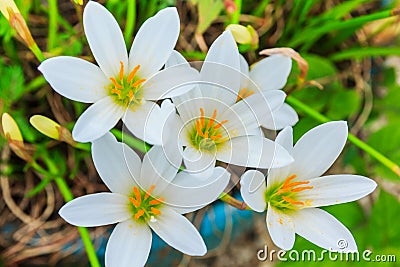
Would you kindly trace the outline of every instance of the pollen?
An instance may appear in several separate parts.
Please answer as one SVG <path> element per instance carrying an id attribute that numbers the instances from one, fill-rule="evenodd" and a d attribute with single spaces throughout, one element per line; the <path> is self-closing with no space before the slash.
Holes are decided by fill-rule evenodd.
<path id="1" fill-rule="evenodd" d="M 124 63 L 120 60 L 120 68 L 117 77 L 110 77 L 109 79 L 111 83 L 108 88 L 108 92 L 111 97 L 115 100 L 115 102 L 125 107 L 135 104 L 141 104 L 142 96 L 142 92 L 141 85 L 147 80 L 137 76 L 139 70 L 141 65 L 137 65 L 128 75 L 125 75 L 125 68 Z"/>
<path id="2" fill-rule="evenodd" d="M 152 219 L 155 220 L 156 216 L 160 215 L 161 213 L 160 207 L 163 205 L 163 198 L 156 198 L 152 196 L 152 193 L 155 188 L 155 185 L 151 185 L 149 189 L 145 191 L 136 186 L 132 188 L 132 193 L 129 198 L 129 203 L 130 209 L 132 213 L 132 217 L 135 221 L 142 222 L 147 222 Z"/>

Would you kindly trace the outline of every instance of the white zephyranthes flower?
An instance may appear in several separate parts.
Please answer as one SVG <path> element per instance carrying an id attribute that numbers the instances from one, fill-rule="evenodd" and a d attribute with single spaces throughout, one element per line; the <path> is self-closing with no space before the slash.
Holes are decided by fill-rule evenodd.
<path id="1" fill-rule="evenodd" d="M 94 140 L 102 136 L 113 127 L 122 118 L 125 124 L 133 134 L 149 143 L 156 144 L 161 140 L 148 140 L 144 134 L 145 130 L 157 132 L 161 131 L 158 127 L 162 118 L 160 108 L 156 103 L 148 100 L 157 100 L 170 97 L 182 93 L 177 87 L 186 82 L 197 79 L 198 74 L 194 69 L 177 67 L 159 71 L 168 59 L 177 41 L 180 28 L 179 18 L 176 8 L 167 8 L 162 10 L 145 22 L 139 30 L 135 38 L 128 56 L 122 33 L 113 15 L 101 5 L 93 1 L 89 1 L 84 11 L 83 22 L 86 36 L 90 47 L 99 67 L 93 64 L 78 58 L 64 56 L 51 58 L 43 62 L 39 67 L 45 78 L 57 92 L 66 97 L 73 100 L 86 103 L 94 103 L 79 118 L 73 130 L 73 138 L 78 141 L 85 142 Z"/>
<path id="2" fill-rule="evenodd" d="M 248 64 L 243 56 L 240 56 L 240 64 L 242 75 L 241 84 L 239 94 L 239 99 L 243 99 L 257 93 L 259 90 L 264 91 L 272 91 L 282 89 L 285 85 L 291 69 L 292 61 L 290 57 L 284 55 L 276 54 L 263 59 L 252 66 L 250 70 Z M 292 126 L 298 122 L 298 116 L 295 110 L 289 105 L 284 103 L 276 109 L 272 110 L 272 113 L 268 113 L 260 119 L 261 126 L 273 130 L 280 130 L 287 126 Z"/>
<path id="3" fill-rule="evenodd" d="M 200 71 L 200 80 L 193 90 L 187 90 L 187 93 L 172 98 L 181 119 L 181 131 L 179 136 L 181 145 L 185 147 L 183 154 L 186 168 L 190 171 L 199 172 L 203 177 L 205 171 L 215 166 L 216 160 L 242 166 L 266 168 L 273 166 L 278 167 L 288 164 L 293 160 L 281 146 L 262 136 L 259 119 L 282 104 L 286 95 L 281 91 L 277 90 L 261 92 L 244 100 L 237 102 L 241 76 L 240 69 L 239 54 L 236 44 L 230 31 L 226 31 L 217 38 L 211 46 Z M 189 66 L 188 62 L 175 50 L 165 66 Z"/>
<path id="4" fill-rule="evenodd" d="M 137 154 L 125 144 L 118 142 L 112 134 L 108 133 L 102 137 L 94 141 L 92 145 L 92 155 L 95 166 L 103 181 L 111 191 L 111 193 L 97 193 L 77 198 L 66 204 L 60 209 L 59 214 L 68 222 L 77 226 L 91 227 L 118 223 L 111 235 L 107 245 L 105 259 L 107 267 L 144 266 L 150 251 L 152 239 L 151 229 L 168 244 L 187 255 L 204 255 L 207 250 L 202 238 L 194 226 L 182 214 L 196 210 L 216 200 L 228 183 L 230 175 L 226 170 L 220 167 L 215 168 L 210 178 L 206 181 L 198 182 L 185 172 L 178 173 L 174 165 L 179 163 L 182 159 L 178 152 L 174 158 L 167 159 L 162 152 L 162 146 L 153 146 L 150 151 L 146 153 L 142 162 Z"/>
<path id="5" fill-rule="evenodd" d="M 346 121 L 337 121 L 323 124 L 309 131 L 293 146 L 292 128 L 288 127 L 278 134 L 276 141 L 286 148 L 292 155 L 294 159 L 293 163 L 285 167 L 270 170 L 267 179 L 267 184 L 264 176 L 261 172 L 254 170 L 247 171 L 241 178 L 241 193 L 244 200 L 252 209 L 258 212 L 262 212 L 267 208 L 267 227 L 274 244 L 283 249 L 288 250 L 292 248 L 295 240 L 295 233 L 323 248 L 335 251 L 346 252 L 358 250 L 355 241 L 349 230 L 334 217 L 325 211 L 316 207 L 338 204 L 357 200 L 372 192 L 377 186 L 373 180 L 362 176 L 345 174 L 322 176 L 333 163 L 341 152 L 346 142 L 348 132 Z"/>

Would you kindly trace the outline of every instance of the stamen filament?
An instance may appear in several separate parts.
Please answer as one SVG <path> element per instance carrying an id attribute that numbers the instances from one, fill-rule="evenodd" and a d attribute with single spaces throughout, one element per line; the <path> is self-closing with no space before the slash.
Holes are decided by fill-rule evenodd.
<path id="1" fill-rule="evenodd" d="M 214 125 L 214 129 L 218 129 L 219 128 L 224 124 L 228 122 L 228 120 L 224 120 L 222 121 L 215 126 Z"/>
<path id="2" fill-rule="evenodd" d="M 140 68 L 140 65 L 137 65 L 128 76 L 127 81 L 129 84 L 130 84 L 135 75 Z"/>
<path id="3" fill-rule="evenodd" d="M 290 203 L 294 205 L 304 205 L 304 202 L 298 201 L 296 201 L 289 197 L 283 196 L 282 195 L 282 199 L 285 200 L 285 201 Z"/>
<path id="4" fill-rule="evenodd" d="M 108 79 L 110 79 L 115 87 L 119 89 L 123 89 L 124 87 L 117 82 L 115 78 L 111 77 Z"/>
<path id="5" fill-rule="evenodd" d="M 147 80 L 145 79 L 141 79 L 137 81 L 132 84 L 131 87 L 136 87 L 140 85 L 141 84 Z"/>
<path id="6" fill-rule="evenodd" d="M 124 75 L 124 65 L 122 61 L 120 61 L 120 67 L 119 78 L 122 82 L 123 81 Z"/>
<path id="7" fill-rule="evenodd" d="M 306 187 L 301 187 L 295 188 L 290 191 L 294 192 L 300 192 L 306 190 L 311 189 L 314 187 L 312 186 L 304 186 Z"/>

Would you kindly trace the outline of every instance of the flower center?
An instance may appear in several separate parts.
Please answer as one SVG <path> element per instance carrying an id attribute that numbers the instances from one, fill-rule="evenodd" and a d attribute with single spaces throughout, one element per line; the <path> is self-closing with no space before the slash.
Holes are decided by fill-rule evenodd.
<path id="1" fill-rule="evenodd" d="M 120 69 L 118 77 L 110 77 L 111 84 L 108 87 L 108 91 L 109 95 L 113 98 L 116 103 L 125 107 L 133 104 L 140 105 L 142 100 L 142 93 L 141 86 L 147 79 L 141 79 L 136 75 L 139 69 L 140 69 L 140 65 L 138 65 L 130 72 L 128 76 L 125 76 L 124 71 L 124 63 L 120 60 Z"/>
<path id="2" fill-rule="evenodd" d="M 195 124 L 192 129 L 189 133 L 189 137 L 191 144 L 200 150 L 205 151 L 213 152 L 218 145 L 228 140 L 227 133 L 225 129 L 221 126 L 229 120 L 224 120 L 220 122 L 216 122 L 217 111 L 215 108 L 211 118 L 206 118 L 204 114 L 205 114 L 204 109 L 200 107 L 200 117 L 195 120 Z"/>
<path id="3" fill-rule="evenodd" d="M 139 222 L 143 222 L 154 221 L 157 216 L 161 214 L 160 207 L 162 206 L 163 198 L 158 198 L 152 197 L 151 194 L 155 187 L 153 184 L 148 191 L 144 191 L 137 187 L 133 187 L 133 192 L 129 199 L 129 205 L 133 215 L 134 219 Z"/>
<path id="4" fill-rule="evenodd" d="M 252 95 L 255 93 L 254 91 L 247 88 L 242 88 L 238 93 L 238 95 L 236 101 L 236 102 L 240 102 L 239 101 Z"/>
<path id="5" fill-rule="evenodd" d="M 281 184 L 272 185 L 267 191 L 265 195 L 266 201 L 270 203 L 270 205 L 279 210 L 285 211 L 292 210 L 296 210 L 306 206 L 310 205 L 309 201 L 299 201 L 297 198 L 297 193 L 305 190 L 309 190 L 313 188 L 313 186 L 302 186 L 309 184 L 309 181 L 302 181 L 296 182 L 292 181 L 297 177 L 295 174 L 286 178 L 286 180 Z"/>

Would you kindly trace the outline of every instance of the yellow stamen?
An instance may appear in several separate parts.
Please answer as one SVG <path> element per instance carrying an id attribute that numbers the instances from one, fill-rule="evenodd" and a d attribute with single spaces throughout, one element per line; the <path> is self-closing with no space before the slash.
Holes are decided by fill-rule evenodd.
<path id="1" fill-rule="evenodd" d="M 285 201 L 290 203 L 294 205 L 304 205 L 304 202 L 298 201 L 296 201 L 289 197 L 282 196 L 282 199 L 285 200 Z"/>
<path id="2" fill-rule="evenodd" d="M 115 87 L 119 89 L 123 89 L 124 87 L 117 82 L 115 78 L 111 77 L 108 79 L 110 79 Z"/>
<path id="3" fill-rule="evenodd" d="M 153 207 L 151 207 L 151 212 L 156 215 L 160 215 L 161 214 L 160 210 L 157 209 Z"/>
<path id="4" fill-rule="evenodd" d="M 139 203 L 135 200 L 137 199 L 132 198 L 134 197 L 129 197 L 130 202 L 137 208 L 139 207 Z"/>
<path id="5" fill-rule="evenodd" d="M 214 122 L 217 114 L 217 110 L 215 108 L 212 116 L 207 125 L 207 128 L 210 128 Z"/>
<path id="6" fill-rule="evenodd" d="M 215 126 L 214 125 L 214 129 L 218 129 L 219 128 L 224 124 L 228 122 L 228 120 L 224 120 L 222 121 Z"/>
<path id="7" fill-rule="evenodd" d="M 132 84 L 131 87 L 136 87 L 140 85 L 141 84 L 147 80 L 145 79 L 141 79 L 137 81 Z"/>
<path id="8" fill-rule="evenodd" d="M 312 186 L 304 186 L 306 187 L 301 187 L 295 188 L 290 191 L 294 192 L 300 192 L 306 190 L 311 189 L 314 187 Z"/>
<path id="9" fill-rule="evenodd" d="M 136 221 L 137 220 L 144 215 L 145 211 L 143 210 L 138 210 L 138 211 L 135 215 L 134 217 Z"/>
<path id="10" fill-rule="evenodd" d="M 205 115 L 204 110 L 203 108 L 200 108 L 200 112 L 201 114 L 200 119 L 202 127 L 204 127 L 205 123 L 204 122 L 204 113 Z"/>
<path id="11" fill-rule="evenodd" d="M 128 76 L 127 81 L 129 84 L 130 84 L 135 75 L 140 68 L 140 65 L 137 65 Z"/>

